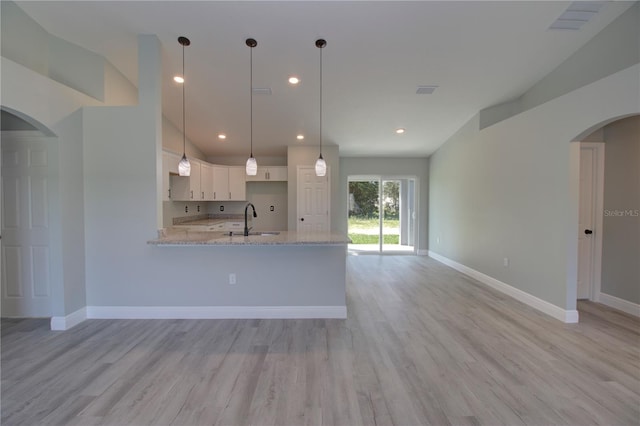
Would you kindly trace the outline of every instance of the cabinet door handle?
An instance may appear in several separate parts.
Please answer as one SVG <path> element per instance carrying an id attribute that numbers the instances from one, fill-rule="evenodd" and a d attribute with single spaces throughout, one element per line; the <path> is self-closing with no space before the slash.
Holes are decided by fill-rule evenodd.
<path id="1" fill-rule="evenodd" d="M 231 196 L 231 192 L 229 192 L 229 199 L 233 198 Z"/>
<path id="2" fill-rule="evenodd" d="M 216 193 L 215 190 L 213 195 L 214 201 L 216 198 Z"/>
<path id="3" fill-rule="evenodd" d="M 204 198 L 204 191 L 200 193 L 202 194 L 201 197 L 203 200 Z"/>
<path id="4" fill-rule="evenodd" d="M 191 190 L 190 193 L 190 198 L 193 199 L 193 190 Z"/>
<path id="5" fill-rule="evenodd" d="M 171 198 L 171 190 L 169 187 L 168 192 L 168 198 Z"/>

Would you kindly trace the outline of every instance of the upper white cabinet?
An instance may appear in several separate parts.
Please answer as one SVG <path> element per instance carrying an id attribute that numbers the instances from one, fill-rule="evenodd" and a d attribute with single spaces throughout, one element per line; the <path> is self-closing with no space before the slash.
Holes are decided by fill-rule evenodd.
<path id="1" fill-rule="evenodd" d="M 191 172 L 190 176 L 171 176 L 171 200 L 178 201 L 198 201 L 203 199 L 201 192 L 201 164 L 198 160 L 190 159 L 191 168 Z"/>
<path id="2" fill-rule="evenodd" d="M 232 165 L 229 169 L 229 188 L 230 200 L 235 200 L 242 201 L 246 200 L 246 171 L 245 167 L 233 167 Z"/>
<path id="3" fill-rule="evenodd" d="M 257 172 L 256 176 L 246 176 L 246 181 L 287 181 L 288 177 L 287 166 L 259 166 Z"/>
<path id="4" fill-rule="evenodd" d="M 246 200 L 246 192 L 245 167 L 226 166 L 219 166 L 213 165 L 213 177 L 214 199 L 216 201 L 242 201 Z"/>
<path id="5" fill-rule="evenodd" d="M 170 176 L 171 174 L 176 175 L 178 174 L 178 164 L 181 158 L 176 154 L 167 151 L 163 151 L 163 171 L 162 175 L 163 179 L 162 181 L 163 195 L 162 197 L 163 201 L 168 201 L 172 199 L 171 195 Z"/>
<path id="6" fill-rule="evenodd" d="M 213 200 L 219 201 L 224 200 L 230 200 L 229 187 L 229 179 L 228 166 L 212 166 L 213 174 L 213 191 L 214 195 Z"/>
<path id="7" fill-rule="evenodd" d="M 201 163 L 201 171 L 200 180 L 201 184 L 200 190 L 201 200 L 208 201 L 214 200 L 214 186 L 213 165 L 206 163 Z"/>
<path id="8" fill-rule="evenodd" d="M 245 168 L 241 166 L 223 166 L 211 164 L 190 158 L 191 168 L 191 175 L 187 177 L 178 176 L 178 164 L 181 158 L 179 155 L 163 150 L 163 201 L 246 201 L 246 183 Z"/>

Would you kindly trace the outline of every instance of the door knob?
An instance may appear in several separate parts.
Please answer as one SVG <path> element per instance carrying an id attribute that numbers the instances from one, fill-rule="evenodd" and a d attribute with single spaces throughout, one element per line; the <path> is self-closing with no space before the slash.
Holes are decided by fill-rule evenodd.
<path id="1" fill-rule="evenodd" d="M 593 234 L 593 231 L 589 229 L 585 229 L 584 233 L 587 235 L 589 235 Z"/>

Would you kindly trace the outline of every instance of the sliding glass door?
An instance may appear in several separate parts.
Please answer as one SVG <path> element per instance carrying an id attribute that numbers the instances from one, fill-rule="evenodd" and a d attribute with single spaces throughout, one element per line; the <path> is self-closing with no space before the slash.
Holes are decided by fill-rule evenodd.
<path id="1" fill-rule="evenodd" d="M 353 176 L 348 179 L 349 191 L 348 232 L 353 244 L 348 245 L 351 253 L 407 252 L 414 253 L 415 228 L 415 178 L 409 177 L 388 177 L 377 176 L 363 177 Z"/>

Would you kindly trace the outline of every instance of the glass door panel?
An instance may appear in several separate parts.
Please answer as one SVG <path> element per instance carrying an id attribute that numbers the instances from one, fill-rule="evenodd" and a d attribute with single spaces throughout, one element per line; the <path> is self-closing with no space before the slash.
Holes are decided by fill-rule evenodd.
<path id="1" fill-rule="evenodd" d="M 393 251 L 397 250 L 401 242 L 400 210 L 401 200 L 401 180 L 382 180 L 382 187 L 382 251 Z"/>
<path id="2" fill-rule="evenodd" d="M 380 204 L 379 200 L 380 186 L 379 180 L 351 180 L 348 182 L 349 188 L 348 234 L 353 243 L 349 245 L 349 250 L 353 252 L 380 252 Z"/>

